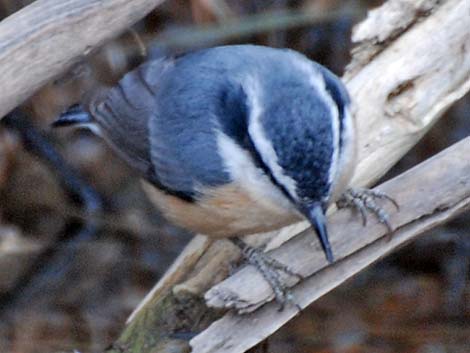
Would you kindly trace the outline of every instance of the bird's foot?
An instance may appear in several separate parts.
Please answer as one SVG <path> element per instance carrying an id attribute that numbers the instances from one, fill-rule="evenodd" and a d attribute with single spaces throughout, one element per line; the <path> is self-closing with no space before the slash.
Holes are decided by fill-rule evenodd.
<path id="1" fill-rule="evenodd" d="M 379 222 L 385 225 L 390 233 L 394 230 L 393 229 L 390 223 L 388 213 L 380 206 L 376 202 L 376 200 L 385 200 L 391 202 L 399 211 L 399 206 L 395 200 L 384 193 L 380 191 L 367 189 L 352 189 L 347 190 L 337 202 L 338 208 L 354 208 L 361 213 L 364 227 L 367 223 L 367 213 L 370 212 L 379 220 Z"/>
<path id="2" fill-rule="evenodd" d="M 298 305 L 293 301 L 293 297 L 287 285 L 283 281 L 280 274 L 281 271 L 289 276 L 296 277 L 299 281 L 303 279 L 303 276 L 294 271 L 286 265 L 271 257 L 260 249 L 252 247 L 239 238 L 231 238 L 232 242 L 240 249 L 244 258 L 259 271 L 270 286 L 274 294 L 276 302 L 280 305 L 279 310 L 282 311 L 287 303 L 292 304 L 298 307 Z"/>

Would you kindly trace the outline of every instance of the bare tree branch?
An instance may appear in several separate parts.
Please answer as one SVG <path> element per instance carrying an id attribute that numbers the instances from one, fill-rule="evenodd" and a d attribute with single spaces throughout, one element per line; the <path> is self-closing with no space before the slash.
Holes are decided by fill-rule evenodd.
<path id="1" fill-rule="evenodd" d="M 82 57 L 104 42 L 117 35 L 143 17 L 164 0 L 104 0 L 100 1 L 86 0 L 37 0 L 0 22 L 0 77 L 2 77 L 0 101 L 0 118 L 25 100 L 44 84 L 70 67 L 78 58 Z"/>
<path id="2" fill-rule="evenodd" d="M 317 255 L 318 244 L 313 244 L 311 231 L 307 231 L 297 236 L 272 253 L 279 261 L 287 261 L 293 270 L 309 278 L 294 289 L 295 302 L 302 308 L 306 306 L 389 252 L 428 230 L 448 220 L 459 213 L 470 210 L 470 161 L 462 162 L 470 153 L 470 136 L 438 155 L 396 178 L 380 186 L 380 189 L 390 194 L 402 205 L 400 212 L 393 215 L 392 222 L 397 229 L 390 239 L 380 224 L 370 224 L 364 231 L 359 217 L 352 219 L 349 211 L 338 211 L 331 217 L 333 246 L 337 251 L 337 255 L 341 260 L 328 267 Z M 194 353 L 212 353 L 219 352 L 232 353 L 245 351 L 269 336 L 298 313 L 298 309 L 292 306 L 279 313 L 276 303 L 272 303 L 249 315 L 227 314 L 191 341 Z M 241 310 L 252 310 L 263 304 L 271 295 L 269 286 L 265 285 L 261 275 L 253 268 L 249 266 L 210 290 L 205 297 L 211 306 L 235 306 Z M 226 298 L 236 298 L 236 302 L 231 302 Z"/>
<path id="3" fill-rule="evenodd" d="M 345 75 L 347 85 L 358 107 L 357 117 L 359 136 L 359 162 L 353 182 L 354 185 L 369 185 L 375 182 L 401 158 L 433 125 L 448 107 L 470 90 L 470 30 L 468 24 L 468 15 L 470 11 L 470 2 L 463 0 L 449 0 L 445 1 L 429 0 L 390 0 L 378 9 L 371 11 L 367 19 L 356 27 L 353 34 L 353 40 L 357 45 L 353 52 L 353 58 Z"/>

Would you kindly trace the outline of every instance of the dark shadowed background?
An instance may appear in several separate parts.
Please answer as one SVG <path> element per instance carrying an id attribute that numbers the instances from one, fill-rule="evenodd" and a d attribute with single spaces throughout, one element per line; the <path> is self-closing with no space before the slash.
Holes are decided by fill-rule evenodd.
<path id="1" fill-rule="evenodd" d="M 368 8 L 380 5 L 381 1 L 298 0 L 247 1 L 223 0 L 169 0 L 136 25 L 42 89 L 22 106 L 26 117 L 0 127 L 0 352 L 23 353 L 74 352 L 100 352 L 116 338 L 132 310 L 157 281 L 191 236 L 187 233 L 168 224 L 148 202 L 140 189 L 138 178 L 109 149 L 102 141 L 86 131 L 51 131 L 49 125 L 61 111 L 80 100 L 80 96 L 98 82 L 111 84 L 146 58 L 220 44 L 253 43 L 296 49 L 341 75 L 349 59 L 351 27 L 364 17 Z M 269 339 L 267 351 L 274 353 L 332 352 L 337 353 L 462 353 L 470 351 L 470 215 L 466 214 L 435 230 L 378 263 L 319 300 L 298 317 Z M 467 94 L 385 178 L 398 174 L 470 134 L 470 98 Z M 0 0 L 0 18 L 6 17 L 32 1 Z M 94 200 L 94 194 L 102 198 L 102 208 Z M 56 154 L 61 155 L 68 165 L 56 160 Z M 91 196 L 91 202 L 84 202 L 83 193 Z"/>

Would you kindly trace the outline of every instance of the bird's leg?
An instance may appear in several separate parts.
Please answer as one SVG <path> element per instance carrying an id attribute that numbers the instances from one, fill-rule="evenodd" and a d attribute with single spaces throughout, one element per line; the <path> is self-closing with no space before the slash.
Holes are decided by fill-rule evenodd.
<path id="1" fill-rule="evenodd" d="M 243 257 L 261 273 L 264 278 L 269 284 L 275 296 L 276 301 L 278 302 L 280 306 L 279 310 L 282 310 L 287 302 L 292 302 L 292 296 L 288 288 L 281 279 L 280 272 L 283 272 L 290 276 L 296 277 L 300 280 L 303 280 L 302 276 L 291 269 L 286 265 L 271 257 L 261 249 L 250 246 L 240 238 L 237 237 L 229 239 L 241 250 Z"/>
<path id="2" fill-rule="evenodd" d="M 396 201 L 381 191 L 366 189 L 356 189 L 352 188 L 347 190 L 337 202 L 338 208 L 344 208 L 351 207 L 357 210 L 361 213 L 363 224 L 367 225 L 367 212 L 374 214 L 380 223 L 384 224 L 391 234 L 393 229 L 390 223 L 388 213 L 380 206 L 376 202 L 377 199 L 386 200 L 392 203 L 399 211 L 399 207 Z"/>

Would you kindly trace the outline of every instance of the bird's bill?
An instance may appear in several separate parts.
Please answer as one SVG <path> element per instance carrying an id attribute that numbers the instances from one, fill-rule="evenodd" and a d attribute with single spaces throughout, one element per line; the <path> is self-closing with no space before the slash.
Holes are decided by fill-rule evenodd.
<path id="1" fill-rule="evenodd" d="M 329 263 L 334 263 L 334 258 L 330 243 L 328 237 L 326 225 L 326 219 L 324 210 L 320 204 L 317 204 L 312 207 L 309 207 L 307 211 L 306 210 L 306 215 L 316 232 L 319 238 L 322 248 Z"/>

